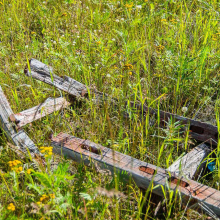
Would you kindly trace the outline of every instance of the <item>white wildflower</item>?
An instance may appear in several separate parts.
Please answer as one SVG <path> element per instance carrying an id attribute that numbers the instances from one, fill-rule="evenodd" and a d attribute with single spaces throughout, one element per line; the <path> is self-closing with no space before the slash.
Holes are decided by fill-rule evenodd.
<path id="1" fill-rule="evenodd" d="M 112 76 L 109 74 L 107 74 L 106 77 L 110 78 Z"/>
<path id="2" fill-rule="evenodd" d="M 112 38 L 112 41 L 115 41 L 115 38 Z"/>
<path id="3" fill-rule="evenodd" d="M 117 23 L 121 21 L 118 19 L 115 20 Z"/>
<path id="4" fill-rule="evenodd" d="M 136 5 L 137 10 L 138 9 L 142 9 L 142 5 Z"/>
<path id="5" fill-rule="evenodd" d="M 125 19 L 123 18 L 121 18 L 121 20 L 123 23 Z"/>
<path id="6" fill-rule="evenodd" d="M 182 107 L 182 112 L 184 113 L 188 111 L 188 108 L 186 107 Z"/>

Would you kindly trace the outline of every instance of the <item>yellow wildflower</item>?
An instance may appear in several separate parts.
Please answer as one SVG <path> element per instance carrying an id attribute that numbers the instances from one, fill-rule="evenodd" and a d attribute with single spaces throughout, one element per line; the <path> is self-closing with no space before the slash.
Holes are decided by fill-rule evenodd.
<path id="1" fill-rule="evenodd" d="M 157 49 L 160 53 L 163 49 L 164 50 L 165 47 L 163 45 L 159 45 L 158 47 L 157 45 Z"/>
<path id="2" fill-rule="evenodd" d="M 99 41 L 95 43 L 99 44 L 97 45 L 101 44 L 101 41 Z"/>
<path id="3" fill-rule="evenodd" d="M 10 203 L 7 208 L 8 210 L 15 211 L 15 207 L 13 203 Z"/>
<path id="4" fill-rule="evenodd" d="M 170 21 L 174 24 L 176 24 L 176 22 L 177 24 L 176 19 L 171 19 Z"/>
<path id="5" fill-rule="evenodd" d="M 103 50 L 107 52 L 109 50 L 106 48 Z"/>
<path id="6" fill-rule="evenodd" d="M 132 74 L 132 72 L 127 73 L 131 76 Z"/>
<path id="7" fill-rule="evenodd" d="M 133 2 L 129 4 L 125 4 L 125 7 L 129 8 L 129 9 L 133 7 L 134 3 L 133 5 Z"/>
<path id="8" fill-rule="evenodd" d="M 41 202 L 39 201 L 35 203 L 39 206 L 41 205 Z"/>
<path id="9" fill-rule="evenodd" d="M 49 197 L 45 194 L 43 194 L 40 198 L 40 202 L 41 202 L 48 198 Z"/>
<path id="10" fill-rule="evenodd" d="M 161 22 L 167 22 L 167 20 L 165 19 L 161 19 Z"/>
<path id="11" fill-rule="evenodd" d="M 50 194 L 50 197 L 53 199 L 55 199 L 55 194 Z"/>
<path id="12" fill-rule="evenodd" d="M 129 70 L 133 69 L 133 65 L 131 64 L 125 64 L 123 68 L 125 70 Z"/>
<path id="13" fill-rule="evenodd" d="M 30 174 L 32 171 L 32 169 L 27 169 L 27 174 Z"/>
<path id="14" fill-rule="evenodd" d="M 67 13 L 63 13 L 62 16 L 66 17 L 67 15 Z"/>

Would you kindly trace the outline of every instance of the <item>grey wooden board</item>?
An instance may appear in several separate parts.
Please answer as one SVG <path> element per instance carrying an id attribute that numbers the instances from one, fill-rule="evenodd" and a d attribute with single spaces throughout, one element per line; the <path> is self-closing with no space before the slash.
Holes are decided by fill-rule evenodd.
<path id="1" fill-rule="evenodd" d="M 208 155 L 211 152 L 209 147 L 204 143 L 203 143 L 198 146 L 194 148 L 188 153 L 181 158 L 180 158 L 171 165 L 167 170 L 174 173 L 179 176 L 185 176 L 183 177 L 188 178 L 192 179 L 196 177 L 196 173 L 197 174 L 203 169 L 205 165 L 204 160 Z"/>
<path id="2" fill-rule="evenodd" d="M 67 102 L 65 98 L 59 97 L 61 98 L 54 98 L 56 99 L 50 98 L 49 98 L 43 103 L 39 105 L 32 108 L 28 109 L 16 114 L 11 115 L 10 118 L 12 121 L 16 123 L 16 124 L 19 128 L 25 126 L 25 125 L 30 123 L 52 113 L 68 106 L 71 104 Z"/>
<path id="3" fill-rule="evenodd" d="M 181 196 L 184 203 L 188 202 L 190 197 L 195 207 L 205 207 L 212 210 L 216 216 L 220 216 L 220 192 L 214 189 L 202 184 L 192 180 L 188 180 L 184 178 L 179 178 L 173 173 L 167 171 L 154 165 L 138 160 L 127 155 L 124 155 L 120 153 L 115 151 L 115 155 L 118 157 L 113 158 L 110 153 L 106 155 L 105 152 L 111 152 L 104 147 L 88 141 L 82 140 L 66 134 L 60 133 L 59 135 L 51 138 L 51 144 L 54 148 L 54 152 L 65 156 L 77 162 L 87 165 L 92 163 L 97 164 L 101 168 L 110 170 L 113 175 L 114 172 L 126 174 L 125 181 L 131 178 L 134 180 L 137 186 L 147 190 L 151 183 L 158 187 L 153 189 L 153 193 L 163 197 L 164 195 L 161 187 L 163 187 L 167 193 L 171 190 L 178 190 Z M 96 147 L 102 150 L 105 153 L 97 154 L 93 153 L 89 151 L 81 149 L 83 144 L 88 144 L 92 147 Z M 140 166 L 144 166 L 157 171 L 154 175 L 144 172 L 140 170 Z M 183 186 L 178 185 L 175 181 L 171 181 L 171 177 L 175 180 L 180 180 L 187 185 Z M 132 161 L 136 162 L 131 166 Z M 123 158 L 123 161 L 120 161 L 120 158 Z"/>
<path id="4" fill-rule="evenodd" d="M 25 74 L 28 76 L 32 77 L 48 84 L 51 85 L 55 86 L 57 88 L 69 93 L 70 94 L 75 97 L 80 97 L 81 95 L 79 91 L 77 91 L 73 84 L 72 84 L 64 79 L 54 74 L 53 73 L 52 67 L 50 67 L 39 61 L 35 59 L 31 59 L 29 62 L 30 67 L 30 71 L 27 65 L 25 69 Z"/>
<path id="5" fill-rule="evenodd" d="M 5 96 L 1 87 L 0 85 L 0 121 L 3 129 L 9 140 L 11 140 L 14 145 L 16 145 L 20 146 L 23 151 L 29 150 L 31 154 L 39 154 L 39 150 L 38 149 L 33 142 L 23 130 L 20 130 L 17 132 L 14 125 L 9 120 L 9 116 L 13 114 L 14 114 Z"/>

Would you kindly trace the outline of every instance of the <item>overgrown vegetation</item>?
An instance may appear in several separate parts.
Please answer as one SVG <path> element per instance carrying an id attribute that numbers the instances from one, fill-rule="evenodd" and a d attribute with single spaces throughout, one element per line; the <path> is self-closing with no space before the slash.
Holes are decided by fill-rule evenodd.
<path id="1" fill-rule="evenodd" d="M 114 108 L 107 103 L 100 107 L 91 100 L 75 104 L 65 111 L 55 113 L 41 120 L 28 125 L 24 129 L 39 148 L 50 146 L 49 137 L 51 133 L 57 134 L 62 131 L 81 138 L 85 138 L 147 162 L 166 168 L 182 154 L 190 150 L 192 140 L 185 134 L 179 132 L 179 125 L 171 121 L 165 130 L 157 128 L 157 122 L 152 124 L 150 118 L 143 119 L 130 108 L 124 109 L 124 99 L 134 101 L 159 109 L 175 113 L 214 124 L 219 121 L 219 43 L 220 37 L 219 14 L 220 3 L 216 0 L 185 1 L 175 0 L 152 0 L 122 1 L 86 0 L 79 1 L 69 0 L 44 0 L 0 1 L 0 83 L 14 111 L 18 112 L 42 103 L 47 97 L 57 97 L 64 94 L 50 86 L 25 76 L 23 71 L 28 59 L 33 57 L 52 66 L 57 75 L 67 75 L 87 85 L 109 94 L 113 98 L 117 98 L 122 104 Z M 5 136 L 1 134 L 0 169 L 0 219 L 155 219 L 159 218 L 190 219 L 206 219 L 202 215 L 192 211 L 187 211 L 173 192 L 163 201 L 163 212 L 155 216 L 156 204 L 149 188 L 149 194 L 145 194 L 132 183 L 126 184 L 120 182 L 117 177 L 112 177 L 106 172 L 94 167 L 85 167 L 44 151 L 48 155 L 46 167 L 26 158 L 20 159 L 8 146 Z M 219 189 L 219 173 L 216 169 L 209 179 L 204 177 L 197 181 Z M 122 114 L 125 109 L 131 118 L 126 120 Z M 214 151 L 218 159 L 219 147 Z M 220 161 L 217 160 L 217 169 Z"/>

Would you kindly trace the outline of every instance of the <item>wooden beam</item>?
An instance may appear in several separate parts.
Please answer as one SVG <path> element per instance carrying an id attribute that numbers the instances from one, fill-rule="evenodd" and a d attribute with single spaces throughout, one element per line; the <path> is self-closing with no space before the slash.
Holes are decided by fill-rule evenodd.
<path id="1" fill-rule="evenodd" d="M 78 98 L 81 96 L 80 91 L 70 82 L 69 82 L 54 74 L 53 75 L 53 71 L 52 67 L 48 66 L 41 62 L 35 59 L 31 59 L 29 62 L 29 66 L 27 65 L 24 72 L 25 72 L 26 75 L 32 77 L 48 84 L 51 85 L 55 86 L 57 88 L 69 93 L 71 95 Z M 30 70 L 29 68 L 30 66 Z"/>
<path id="2" fill-rule="evenodd" d="M 27 148 L 33 156 L 35 154 L 40 154 L 38 149 L 33 142 L 28 136 L 22 129 L 17 132 L 15 126 L 9 120 L 9 116 L 13 114 L 14 114 L 7 99 L 4 94 L 2 89 L 0 85 L 0 122 L 5 133 L 9 140 L 11 140 L 14 145 L 16 145 L 20 146 L 22 150 L 26 152 Z"/>
<path id="3" fill-rule="evenodd" d="M 80 163 L 87 165 L 92 163 L 97 164 L 100 168 L 109 169 L 113 175 L 114 173 L 121 174 L 127 174 L 124 180 L 128 180 L 130 177 L 136 182 L 137 186 L 147 190 L 150 185 L 159 186 L 153 189 L 153 193 L 163 197 L 165 196 L 161 187 L 163 187 L 168 194 L 170 190 L 176 191 L 177 189 L 183 201 L 186 205 L 190 201 L 190 205 L 197 207 L 205 207 L 206 209 L 210 209 L 214 212 L 216 216 L 220 216 L 220 192 L 205 185 L 199 183 L 192 180 L 188 180 L 184 178 L 180 178 L 173 173 L 170 173 L 163 169 L 154 165 L 142 161 L 94 143 L 88 140 L 80 139 L 64 133 L 60 133 L 57 137 L 52 137 L 51 144 L 54 148 L 54 152 Z"/>
<path id="4" fill-rule="evenodd" d="M 56 99 L 50 98 L 49 98 L 43 103 L 30 109 L 22 111 L 22 112 L 15 114 L 10 115 L 10 117 L 11 121 L 15 122 L 18 128 L 20 128 L 30 123 L 54 112 L 54 111 L 58 111 L 61 109 L 66 107 L 70 105 L 70 103 L 66 101 L 66 99 L 61 97 L 59 98 L 54 98 Z"/>
<path id="5" fill-rule="evenodd" d="M 194 148 L 188 153 L 181 158 L 180 158 L 171 165 L 167 170 L 175 174 L 180 177 L 182 176 L 188 179 L 195 179 L 200 172 L 204 168 L 205 164 L 204 160 L 208 155 L 211 152 L 209 147 L 204 143 L 203 143 L 198 146 Z"/>
<path id="6" fill-rule="evenodd" d="M 125 101 L 125 106 L 129 106 L 135 108 L 141 114 L 145 116 L 149 114 L 160 118 L 160 126 L 162 127 L 166 126 L 166 122 L 172 117 L 175 121 L 179 121 L 185 125 L 185 129 L 189 128 L 190 132 L 190 136 L 195 139 L 202 142 L 206 142 L 212 145 L 217 146 L 218 140 L 218 130 L 217 126 L 212 125 L 180 116 L 170 113 L 162 111 L 158 111 L 154 109 L 150 108 L 145 105 L 141 105 L 133 102 L 129 102 Z M 86 96 L 89 92 L 88 91 L 89 88 L 81 83 L 67 76 L 62 77 L 62 78 L 54 74 L 53 73 L 52 67 L 48 66 L 41 62 L 35 59 L 31 59 L 25 69 L 25 74 L 39 80 L 54 86 L 68 93 L 74 97 L 82 97 Z M 98 103 L 103 101 L 107 99 L 108 95 L 94 90 L 95 97 L 95 101 Z M 111 104 L 115 105 L 118 101 L 111 99 Z"/>

